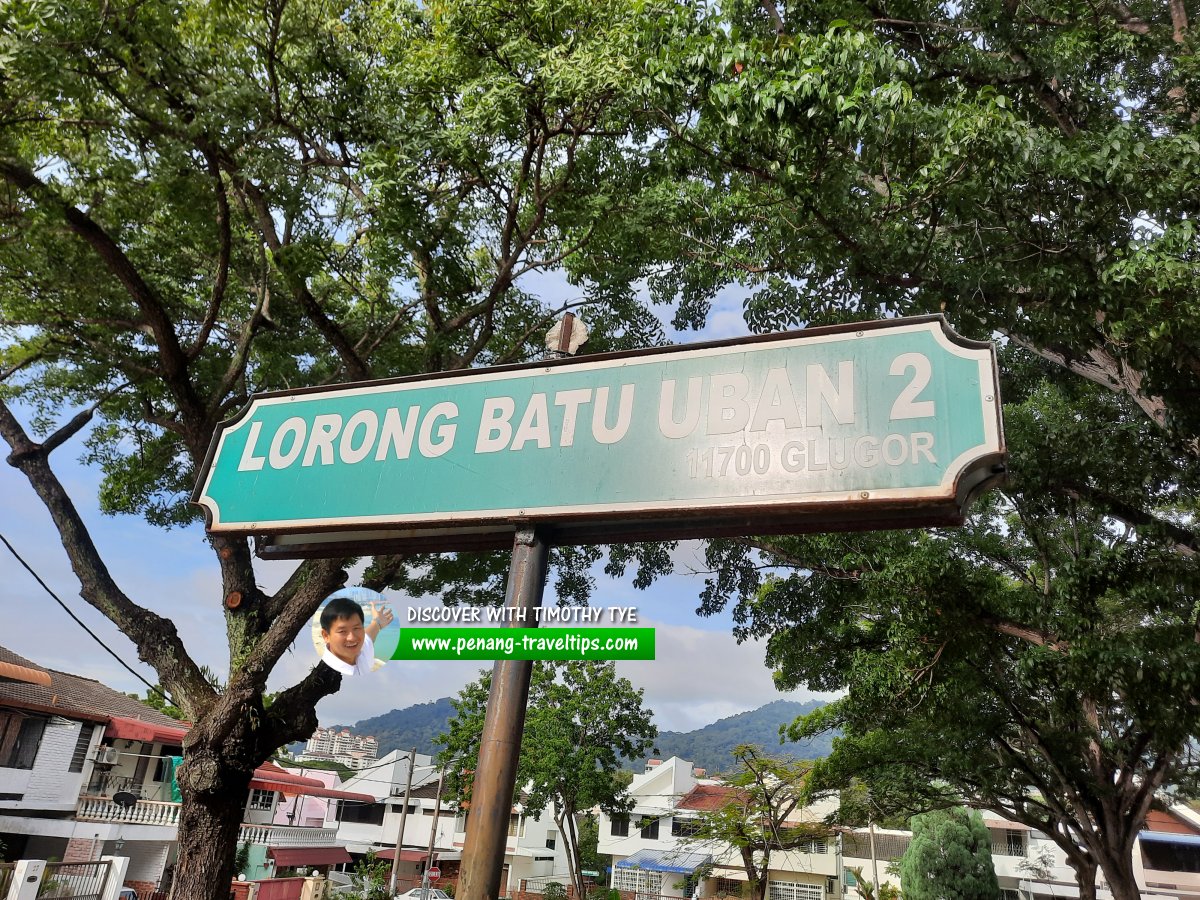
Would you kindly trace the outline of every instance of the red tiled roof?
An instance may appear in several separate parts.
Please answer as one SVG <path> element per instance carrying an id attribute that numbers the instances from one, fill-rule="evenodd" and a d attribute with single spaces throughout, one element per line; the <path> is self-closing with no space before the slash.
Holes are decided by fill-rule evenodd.
<path id="1" fill-rule="evenodd" d="M 0 662 L 0 678 L 24 683 L 39 684 L 48 688 L 51 683 L 50 674 L 42 670 L 5 662 Z"/>
<path id="2" fill-rule="evenodd" d="M 0 646 L 0 661 L 49 674 L 50 685 L 0 680 L 0 703 L 10 706 L 33 709 L 95 722 L 104 722 L 114 717 L 121 717 L 140 720 L 155 725 L 187 729 L 185 725 L 140 702 L 91 679 L 49 669 L 32 662 Z"/>
<path id="3" fill-rule="evenodd" d="M 1148 831 L 1163 833 L 1187 834 L 1194 835 L 1200 833 L 1191 825 L 1169 812 L 1157 810 L 1152 810 L 1147 814 L 1145 822 L 1144 829 Z"/>
<path id="4" fill-rule="evenodd" d="M 718 810 L 740 799 L 741 794 L 737 788 L 725 785 L 697 785 L 681 799 L 677 806 L 678 809 L 701 811 L 713 811 Z"/>
<path id="5" fill-rule="evenodd" d="M 170 744 L 180 744 L 189 729 L 182 723 L 174 722 L 169 726 L 121 716 L 113 716 L 105 727 L 105 735 L 110 739 L 122 739 Z"/>
<path id="6" fill-rule="evenodd" d="M 270 790 L 282 793 L 350 800 L 366 803 L 378 802 L 374 795 L 344 791 L 334 788 L 326 787 L 324 783 L 317 779 L 302 776 L 291 773 L 278 766 L 268 762 L 261 765 L 255 771 L 250 786 L 262 790 Z"/>

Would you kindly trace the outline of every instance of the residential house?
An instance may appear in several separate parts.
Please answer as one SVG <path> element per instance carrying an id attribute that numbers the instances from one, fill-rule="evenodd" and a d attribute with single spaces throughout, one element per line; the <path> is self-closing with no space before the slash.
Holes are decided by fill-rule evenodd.
<path id="1" fill-rule="evenodd" d="M 735 789 L 716 780 L 706 778 L 690 762 L 673 757 L 665 761 L 650 760 L 645 771 L 633 779 L 627 791 L 634 806 L 627 816 L 600 815 L 598 852 L 613 857 L 612 886 L 637 899 L 742 896 L 748 878 L 734 847 L 694 841 L 697 818 L 730 802 Z M 772 853 L 768 875 L 767 900 L 827 900 L 841 895 L 841 859 L 836 838 L 813 840 L 801 849 Z M 788 821 L 819 823 L 836 805 L 830 801 L 795 811 Z"/>
<path id="2" fill-rule="evenodd" d="M 1074 872 L 1067 864 L 1064 851 L 1044 833 L 984 811 L 983 820 L 990 833 L 992 858 L 1003 900 L 1068 900 L 1080 896 Z M 1173 805 L 1166 811 L 1151 811 L 1133 849 L 1134 872 L 1143 897 L 1200 900 L 1200 816 L 1184 805 Z M 909 831 L 873 828 L 852 830 L 842 834 L 843 880 L 848 892 L 856 893 L 857 881 L 852 869 L 860 869 L 863 879 L 899 887 L 899 876 L 890 866 L 902 857 L 912 838 Z M 1098 900 L 1112 898 L 1100 875 L 1097 887 Z"/>
<path id="3" fill-rule="evenodd" d="M 67 862 L 97 859 L 103 854 L 129 857 L 126 883 L 144 897 L 167 887 L 177 854 L 177 828 L 180 806 L 174 790 L 174 770 L 188 726 L 93 680 L 45 668 L 0 647 L 0 836 L 8 858 L 57 858 Z M 327 787 L 322 781 L 289 773 L 269 763 L 256 770 L 244 811 L 239 843 L 249 844 L 251 877 L 292 866 L 327 866 L 350 858 L 336 843 L 336 830 L 324 825 L 281 825 L 273 822 L 282 796 L 303 795 L 369 802 L 372 798 Z"/>
<path id="4" fill-rule="evenodd" d="M 323 828 L 328 817 L 330 805 L 336 801 L 327 796 L 315 796 L 307 794 L 285 794 L 276 806 L 272 823 L 278 825 L 301 826 Z M 332 790 L 340 789 L 340 777 L 336 771 L 299 765 L 284 765 L 283 770 L 289 774 L 320 782 L 326 788 Z"/>
<path id="5" fill-rule="evenodd" d="M 331 805 L 329 825 L 336 825 L 339 842 L 354 856 L 374 851 L 378 858 L 395 861 L 399 844 L 399 860 L 396 864 L 397 882 L 402 888 L 419 885 L 431 850 L 441 874 L 439 884 L 456 883 L 465 837 L 468 812 L 446 797 L 439 799 L 438 788 L 440 770 L 430 757 L 421 753 L 410 759 L 410 751 L 391 751 L 370 768 L 357 772 L 342 785 L 345 790 L 374 795 L 372 804 L 342 803 Z M 522 879 L 557 877 L 565 883 L 567 870 L 565 847 L 549 809 L 539 817 L 527 815 L 519 801 L 513 805 L 500 885 L 501 896 L 510 896 Z M 402 815 L 410 765 L 413 772 L 406 815 Z"/>

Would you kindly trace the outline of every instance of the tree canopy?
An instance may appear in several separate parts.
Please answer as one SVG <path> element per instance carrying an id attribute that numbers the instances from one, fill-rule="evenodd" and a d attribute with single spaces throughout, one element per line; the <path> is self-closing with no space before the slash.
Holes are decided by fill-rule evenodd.
<path id="1" fill-rule="evenodd" d="M 806 781 L 811 767 L 809 763 L 766 753 L 756 746 L 743 744 L 734 749 L 736 768 L 722 779 L 726 794 L 725 801 L 715 809 L 700 811 L 688 824 L 688 836 L 683 839 L 684 844 L 706 849 L 745 871 L 751 900 L 763 900 L 766 896 L 770 869 L 787 865 L 779 859 L 791 852 L 803 852 L 812 842 L 828 838 L 832 832 L 822 821 L 805 817 Z"/>
<path id="2" fill-rule="evenodd" d="M 907 900 L 998 900 L 1000 891 L 992 860 L 990 835 L 979 813 L 961 808 L 952 808 L 919 815 L 912 820 L 912 841 L 899 862 L 902 894 Z"/>
<path id="3" fill-rule="evenodd" d="M 768 549 L 779 570 L 756 586 L 744 584 L 734 615 L 745 622 L 742 634 L 768 637 L 768 659 L 782 684 L 849 691 L 843 698 L 795 723 L 793 737 L 840 727 L 831 758 L 815 762 L 813 788 L 817 793 L 845 788 L 858 776 L 869 781 L 873 800 L 887 811 L 945 805 L 959 796 L 1050 834 L 1091 891 L 1100 865 L 1114 893 L 1137 890 L 1130 856 L 1135 836 L 1158 793 L 1166 784 L 1188 791 L 1194 768 L 1192 737 L 1200 726 L 1193 702 L 1200 668 L 1194 603 L 1200 584 L 1193 558 L 1179 552 L 1169 533 L 1120 525 L 1068 487 L 1082 473 L 1103 471 L 1112 494 L 1158 500 L 1165 515 L 1178 489 L 1169 440 L 1124 399 L 1081 381 L 1069 393 L 1046 377 L 1045 365 L 1015 352 L 1007 370 L 1005 420 L 1011 451 L 1009 484 L 985 498 L 962 529 L 772 539 Z M 730 555 L 747 553 L 745 545 L 725 547 Z"/>
<path id="4" fill-rule="evenodd" d="M 0 432 L 57 527 L 85 599 L 123 630 L 192 727 L 179 777 L 184 800 L 175 896 L 213 898 L 231 871 L 240 801 L 254 767 L 280 746 L 312 734 L 316 699 L 338 689 L 339 676 L 323 665 L 264 705 L 266 677 L 324 597 L 345 581 L 345 560 L 308 561 L 275 593 L 260 588 L 248 539 L 211 537 L 229 643 L 229 672 L 223 690 L 207 682 L 165 611 L 148 608 L 114 581 L 51 457 L 74 437 L 83 440 L 85 461 L 101 470 L 100 507 L 169 528 L 198 520 L 186 501 L 216 427 L 257 392 L 531 359 L 555 315 L 568 308 L 587 310 L 593 348 L 639 347 L 663 341 L 662 326 L 633 288 L 655 251 L 656 235 L 644 226 L 664 202 L 652 157 L 641 151 L 653 126 L 636 77 L 663 37 L 645 25 L 675 12 L 639 0 L 500 7 L 355 0 L 181 0 L 148 4 L 123 0 L 19 0 L 0 9 Z M 475 601 L 495 600 L 502 556 L 473 558 L 376 558 L 363 578 L 366 586 L 442 590 L 470 582 Z M 563 591 L 587 589 L 576 566 Z"/>
<path id="5" fill-rule="evenodd" d="M 972 0 L 948 5 L 927 0 L 740 0 L 715 8 L 677 55 L 660 59 L 655 84 L 688 97 L 693 113 L 668 124 L 677 166 L 701 172 L 714 189 L 680 212 L 675 225 L 690 238 L 696 264 L 663 288 L 682 291 L 681 316 L 702 319 L 715 286 L 734 282 L 751 287 L 746 320 L 757 331 L 896 313 L 944 312 L 963 333 L 982 339 L 1000 333 L 1071 372 L 1128 395 L 1194 457 L 1200 432 L 1196 382 L 1200 371 L 1200 304 L 1196 302 L 1200 143 L 1197 37 L 1185 3 L 1113 2 L 1077 7 L 1036 0 Z"/>
<path id="6" fill-rule="evenodd" d="M 881 719 L 915 740 L 936 732 L 937 712 L 959 714 L 962 762 L 940 776 L 1005 803 L 1023 787 L 1033 814 L 1066 823 L 1081 874 L 1102 865 L 1118 885 L 1129 829 L 1097 825 L 1122 801 L 1143 810 L 1194 734 L 1196 487 L 1200 450 L 1200 242 L 1194 224 L 1200 202 L 1200 78 L 1194 28 L 1183 0 L 1066 6 L 1044 0 L 836 0 L 678 4 L 619 0 L 503 5 L 395 0 L 14 0 L 0 11 L 0 433 L 57 527 L 84 597 L 126 633 L 193 728 L 186 740 L 177 896 L 212 898 L 231 870 L 240 796 L 257 762 L 315 727 L 314 702 L 340 685 L 323 666 L 264 704 L 265 679 L 322 599 L 345 580 L 345 560 L 308 561 L 276 592 L 260 589 L 248 540 L 212 537 L 230 652 L 224 688 L 210 685 L 164 612 L 146 607 L 113 579 L 51 457 L 75 437 L 102 475 L 101 508 L 170 528 L 197 520 L 186 500 L 215 428 L 257 392 L 531 359 L 556 313 L 584 309 L 595 349 L 642 347 L 666 339 L 650 304 L 677 303 L 676 325 L 699 327 L 721 287 L 744 288 L 746 321 L 756 331 L 908 313 L 944 312 L 962 334 L 1025 348 L 1051 368 L 1006 380 L 1014 487 L 984 505 L 962 533 L 715 542 L 704 611 L 737 594 L 744 634 L 773 621 L 772 660 L 785 680 L 851 688 L 850 699 L 821 721 L 843 725 L 864 752 Z M 502 555 L 374 558 L 363 583 L 487 603 L 499 598 Z M 598 550 L 559 550 L 560 594 L 584 596 Z M 636 559 L 639 587 L 671 567 L 664 546 L 612 553 L 611 572 Z M 997 767 L 991 735 L 960 715 L 968 707 L 1019 741 Z M 833 651 L 821 661 L 786 643 L 823 630 Z M 809 572 L 779 578 L 758 596 L 763 564 Z M 1028 794 L 1048 778 L 1069 792 Z"/>

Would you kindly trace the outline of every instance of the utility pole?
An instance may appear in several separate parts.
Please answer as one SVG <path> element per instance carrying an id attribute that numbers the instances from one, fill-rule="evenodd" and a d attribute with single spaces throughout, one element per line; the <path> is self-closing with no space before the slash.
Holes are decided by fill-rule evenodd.
<path id="1" fill-rule="evenodd" d="M 409 753 L 407 779 L 402 807 L 394 857 L 390 875 L 388 892 L 389 898 L 396 893 L 397 870 L 401 857 L 406 821 L 411 791 L 416 750 L 415 746 Z"/>
<path id="2" fill-rule="evenodd" d="M 433 854 L 440 810 L 446 765 L 443 765 L 440 770 L 435 802 L 434 813 L 428 845 L 425 868 L 423 874 L 422 879 L 420 900 L 428 900 L 430 886 L 429 881 L 429 871 L 433 863 Z"/>
<path id="3" fill-rule="evenodd" d="M 875 900 L 879 900 L 879 892 L 880 888 L 878 872 L 875 839 L 875 828 L 872 815 L 869 821 L 870 843 L 871 859 L 873 872 L 874 894 Z"/>

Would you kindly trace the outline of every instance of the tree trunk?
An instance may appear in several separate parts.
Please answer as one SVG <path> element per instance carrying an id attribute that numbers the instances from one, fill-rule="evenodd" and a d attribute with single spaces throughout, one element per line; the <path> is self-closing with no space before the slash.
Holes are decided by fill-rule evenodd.
<path id="1" fill-rule="evenodd" d="M 1076 846 L 1072 844 L 1067 847 L 1066 860 L 1074 871 L 1079 892 L 1079 900 L 1096 900 L 1096 881 L 1097 865 L 1089 854 Z"/>
<path id="2" fill-rule="evenodd" d="M 579 848 L 578 831 L 573 813 L 565 811 L 560 807 L 556 805 L 556 823 L 566 843 L 566 852 L 568 864 L 568 874 L 575 891 L 576 900 L 586 900 L 586 894 L 583 882 L 581 858 Z"/>
<path id="3" fill-rule="evenodd" d="M 1100 854 L 1100 867 L 1114 900 L 1140 900 L 1141 895 L 1134 870 L 1131 850 L 1122 853 L 1120 848 L 1107 848 L 1108 852 Z"/>
<path id="4" fill-rule="evenodd" d="M 189 778 L 186 774 L 190 762 L 185 762 L 180 771 L 180 785 L 182 800 L 178 831 L 179 857 L 170 896 L 171 900 L 228 900 L 231 882 L 235 876 L 234 863 L 237 841 L 250 781 L 250 773 L 235 772 L 219 764 L 218 760 L 208 757 L 194 762 L 201 768 L 208 769 L 203 780 L 213 785 L 210 789 L 196 790 L 188 786 L 188 782 L 194 782 L 201 773 L 195 773 Z"/>

